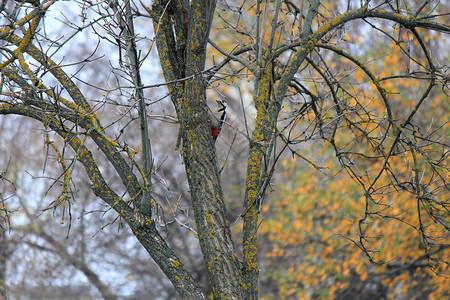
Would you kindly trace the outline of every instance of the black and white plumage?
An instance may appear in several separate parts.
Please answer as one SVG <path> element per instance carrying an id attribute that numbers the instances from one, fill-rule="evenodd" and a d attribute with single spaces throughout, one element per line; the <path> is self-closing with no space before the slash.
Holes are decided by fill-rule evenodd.
<path id="1" fill-rule="evenodd" d="M 226 108 L 227 106 L 225 101 L 223 100 L 216 100 L 219 106 L 218 110 L 214 113 L 210 110 L 209 109 L 209 113 L 211 121 L 211 136 L 215 142 L 222 129 L 224 123 L 226 119 Z"/>

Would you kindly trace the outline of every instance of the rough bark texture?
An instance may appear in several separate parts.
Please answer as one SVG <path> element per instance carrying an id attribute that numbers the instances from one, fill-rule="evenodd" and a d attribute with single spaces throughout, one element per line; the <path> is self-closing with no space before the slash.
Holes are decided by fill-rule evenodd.
<path id="1" fill-rule="evenodd" d="M 192 1 L 189 9 L 170 3 L 167 10 L 165 4 L 161 2 L 154 2 L 152 11 L 155 28 L 159 28 L 157 44 L 163 67 L 164 74 L 167 81 L 181 80 L 180 82 L 169 86 L 180 124 L 180 132 L 182 139 L 182 152 L 189 184 L 192 204 L 201 248 L 213 292 L 215 298 L 242 299 L 242 290 L 239 283 L 240 269 L 232 241 L 216 162 L 216 155 L 214 145 L 210 135 L 210 129 L 208 113 L 206 103 L 206 82 L 203 77 L 206 54 L 206 49 L 211 23 L 215 8 L 215 1 Z M 175 23 L 174 27 L 170 26 L 171 19 Z"/>

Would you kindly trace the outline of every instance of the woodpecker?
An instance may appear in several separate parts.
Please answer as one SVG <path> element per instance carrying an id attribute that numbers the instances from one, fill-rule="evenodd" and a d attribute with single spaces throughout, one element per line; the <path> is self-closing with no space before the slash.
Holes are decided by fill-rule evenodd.
<path id="1" fill-rule="evenodd" d="M 217 117 L 215 113 L 213 114 L 209 109 L 209 113 L 211 121 L 211 134 L 214 141 L 216 141 L 217 138 L 220 133 L 223 126 L 223 124 L 226 118 L 226 108 L 227 106 L 225 101 L 223 100 L 215 100 L 218 104 L 219 108 L 217 111 Z"/>

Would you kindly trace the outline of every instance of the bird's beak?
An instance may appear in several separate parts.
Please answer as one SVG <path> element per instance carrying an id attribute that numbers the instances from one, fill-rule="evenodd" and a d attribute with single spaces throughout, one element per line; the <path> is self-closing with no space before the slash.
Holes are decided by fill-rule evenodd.
<path id="1" fill-rule="evenodd" d="M 216 102 L 217 102 L 219 107 L 223 108 L 227 106 L 226 105 L 225 101 L 221 100 L 216 100 Z"/>

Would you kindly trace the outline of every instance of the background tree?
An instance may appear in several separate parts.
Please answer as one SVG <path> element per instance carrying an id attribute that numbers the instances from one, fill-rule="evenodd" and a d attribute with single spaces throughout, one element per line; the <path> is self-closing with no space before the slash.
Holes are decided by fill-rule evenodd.
<path id="1" fill-rule="evenodd" d="M 446 128 L 418 118 L 438 85 L 443 94 L 447 91 L 446 56 L 430 53 L 431 47 L 423 37 L 435 32 L 437 39 L 450 31 L 442 5 L 426 1 L 422 4 L 392 1 L 339 2 L 332 5 L 313 0 L 296 3 L 284 1 L 235 4 L 223 2 L 219 6 L 216 27 L 232 31 L 235 43 L 223 48 L 210 38 L 210 30 L 216 5 L 214 1 L 155 1 L 151 4 L 113 1 L 93 3 L 81 2 L 82 25 L 64 19 L 73 34 L 60 40 L 45 31 L 46 16 L 59 5 L 64 8 L 67 4 L 54 1 L 2 4 L 3 25 L 0 37 L 3 42 L 1 67 L 2 85 L 1 114 L 27 116 L 40 122 L 48 157 L 60 165 L 62 174 L 50 176 L 61 189 L 50 207 L 61 214 L 62 221 L 71 219 L 71 208 L 77 194 L 73 179 L 79 163 L 84 167 L 93 193 L 117 213 L 117 222 L 127 223 L 135 237 L 158 265 L 182 298 L 200 299 L 205 297 L 191 271 L 162 234 L 165 207 L 157 196 L 159 179 L 154 143 L 150 143 L 148 114 L 160 100 L 144 96 L 144 91 L 162 84 L 144 84 L 141 74 L 144 64 L 155 44 L 176 118 L 160 117 L 178 122 L 178 136 L 171 131 L 167 134 L 181 151 L 190 193 L 195 226 L 173 219 L 191 230 L 198 239 L 212 294 L 215 298 L 256 299 L 258 295 L 258 249 L 257 236 L 261 207 L 281 153 L 286 150 L 319 169 L 324 169 L 320 160 L 331 156 L 309 158 L 306 149 L 320 140 L 329 145 L 342 168 L 361 186 L 365 206 L 363 215 L 354 226 L 356 237 L 349 237 L 371 261 L 377 263 L 378 246 L 369 232 L 379 218 L 389 218 L 409 224 L 421 239 L 427 264 L 437 273 L 445 272 L 448 225 L 448 184 L 446 180 L 448 148 L 441 138 Z M 247 114 L 242 100 L 242 123 L 230 127 L 239 135 L 248 140 L 248 163 L 242 204 L 239 215 L 242 222 L 242 255 L 234 246 L 224 199 L 214 144 L 210 137 L 207 98 L 208 87 L 224 96 L 218 85 L 233 83 L 243 76 L 252 82 L 254 113 Z M 85 78 L 83 66 L 97 58 L 98 47 L 80 62 L 57 63 L 52 58 L 72 41 L 72 37 L 86 29 L 118 48 L 117 60 L 111 66 L 116 84 L 103 86 L 91 74 Z M 385 74 L 368 62 L 379 63 L 378 57 L 362 58 L 359 50 L 345 34 L 349 28 L 356 28 L 363 32 L 378 31 L 393 40 L 408 64 L 404 69 Z M 424 83 L 409 109 L 398 109 L 391 83 L 399 78 Z M 390 195 L 400 190 L 412 195 L 416 204 L 415 219 L 403 218 L 393 207 Z M 136 35 L 135 20 L 153 21 L 154 39 L 148 27 Z M 118 108 L 119 114 L 115 120 L 103 113 L 113 107 Z M 135 128 L 139 128 L 139 144 L 135 142 Z M 211 64 L 205 67 L 206 58 L 211 59 Z M 208 53 L 207 41 L 213 46 Z"/>

